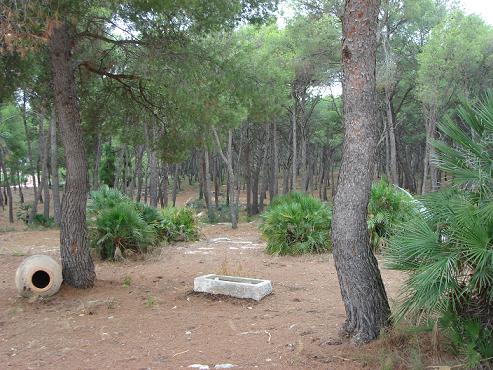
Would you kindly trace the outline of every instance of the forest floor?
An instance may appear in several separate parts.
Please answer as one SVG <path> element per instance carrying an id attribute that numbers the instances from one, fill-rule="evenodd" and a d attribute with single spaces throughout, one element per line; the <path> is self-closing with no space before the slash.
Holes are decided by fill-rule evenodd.
<path id="1" fill-rule="evenodd" d="M 264 254 L 265 244 L 259 234 L 256 222 L 242 224 L 234 231 L 227 225 L 203 225 L 201 239 L 196 242 L 165 246 L 138 260 L 96 263 L 97 281 L 93 289 L 77 290 L 64 285 L 58 294 L 48 299 L 31 301 L 18 297 L 14 285 L 15 269 L 26 255 L 44 253 L 58 256 L 59 230 L 23 230 L 18 224 L 16 230 L 0 232 L 0 361 L 2 368 L 23 369 L 39 368 L 48 369 L 139 369 L 143 368 L 162 369 L 188 368 L 192 365 L 207 365 L 211 368 L 218 364 L 233 364 L 239 369 L 265 368 L 292 369 L 346 369 L 379 368 L 379 348 L 366 347 L 357 349 L 350 344 L 340 340 L 337 335 L 345 316 L 332 256 L 275 257 Z M 198 294 L 192 292 L 194 277 L 208 273 L 229 274 L 271 279 L 274 293 L 259 302 Z M 383 276 L 389 296 L 394 298 L 404 279 L 399 273 L 383 270 Z M 184 203 L 189 195 L 181 194 L 179 203 Z"/>

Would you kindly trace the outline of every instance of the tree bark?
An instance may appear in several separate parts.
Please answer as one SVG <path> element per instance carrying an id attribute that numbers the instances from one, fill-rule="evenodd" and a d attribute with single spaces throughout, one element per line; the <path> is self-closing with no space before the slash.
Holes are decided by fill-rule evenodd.
<path id="1" fill-rule="evenodd" d="M 56 115 L 53 109 L 49 127 L 50 137 L 50 150 L 52 185 L 53 204 L 54 210 L 54 217 L 56 225 L 60 225 L 61 217 L 61 206 L 59 188 L 58 162 L 57 157 L 57 128 Z"/>
<path id="2" fill-rule="evenodd" d="M 218 160 L 215 158 L 213 158 L 213 166 L 212 171 L 213 175 L 214 193 L 214 200 L 216 208 L 217 209 L 219 205 L 220 185 L 220 173 Z"/>
<path id="3" fill-rule="evenodd" d="M 139 203 L 141 199 L 142 189 L 143 178 L 142 177 L 142 166 L 144 150 L 144 145 L 139 145 L 137 149 L 136 164 L 136 171 L 135 175 L 137 183 L 137 194 L 136 199 Z"/>
<path id="4" fill-rule="evenodd" d="M 102 153 L 102 136 L 100 132 L 98 135 L 96 146 L 95 160 L 93 172 L 93 189 L 96 190 L 99 188 L 99 171 Z"/>
<path id="5" fill-rule="evenodd" d="M 390 158 L 389 159 L 390 171 L 390 175 L 392 183 L 399 186 L 399 177 L 397 163 L 396 137 L 395 134 L 395 125 L 393 117 L 392 104 L 390 94 L 386 88 L 385 96 L 386 104 L 386 112 L 388 127 L 389 151 Z"/>
<path id="6" fill-rule="evenodd" d="M 426 135 L 425 152 L 423 162 L 423 177 L 421 190 L 421 194 L 425 194 L 428 190 L 428 172 L 432 173 L 431 174 L 431 190 L 436 190 L 437 185 L 436 174 L 436 166 L 432 164 L 432 158 L 434 154 L 434 148 L 430 145 L 430 141 L 435 138 L 436 126 L 437 121 L 436 116 L 436 108 L 433 106 L 427 108 L 425 114 L 427 118 L 426 121 Z"/>
<path id="7" fill-rule="evenodd" d="M 209 152 L 207 148 L 202 151 L 202 169 L 203 191 L 204 197 L 207 209 L 207 212 L 209 220 L 213 219 L 211 199 L 210 185 L 209 162 Z"/>
<path id="8" fill-rule="evenodd" d="M 376 32 L 378 20 L 379 0 L 346 0 L 343 18 L 343 38 L 342 45 L 344 121 L 345 133 L 343 155 L 336 195 L 334 201 L 334 210 L 332 228 L 333 254 L 346 314 L 346 320 L 342 332 L 351 337 L 354 343 L 365 343 L 376 338 L 382 329 L 390 323 L 390 310 L 385 290 L 376 259 L 372 252 L 367 227 L 367 208 L 371 185 L 376 139 L 377 116 L 375 82 L 376 54 Z"/>
<path id="9" fill-rule="evenodd" d="M 29 165 L 30 172 L 32 179 L 34 195 L 37 193 L 37 186 L 35 172 L 33 157 L 32 150 L 31 136 L 28 128 L 27 121 L 27 110 L 26 106 L 27 102 L 25 91 L 23 91 L 23 109 L 22 113 L 23 117 L 23 121 L 26 137 L 27 142 L 27 146 L 28 152 L 27 150 Z"/>
<path id="10" fill-rule="evenodd" d="M 163 165 L 163 185 L 162 189 L 163 195 L 163 205 L 164 207 L 168 207 L 169 200 L 168 191 L 168 179 L 169 173 L 168 175 L 169 169 L 169 165 L 165 163 Z M 173 206 L 175 206 L 176 198 L 176 196 L 173 201 Z"/>
<path id="11" fill-rule="evenodd" d="M 292 124 L 292 185 L 291 190 L 296 191 L 297 166 L 297 102 L 293 92 L 293 99 L 294 101 L 292 111 L 292 118 L 291 116 Z"/>
<path id="12" fill-rule="evenodd" d="M 50 196 L 48 179 L 49 179 L 48 161 L 49 145 L 49 135 L 46 135 L 44 128 L 44 120 L 40 122 L 40 132 L 43 131 L 42 159 L 42 185 L 44 201 L 43 206 L 43 214 L 46 219 L 50 218 L 49 217 L 50 211 Z M 41 132 L 40 137 L 41 139 Z"/>
<path id="13" fill-rule="evenodd" d="M 72 65 L 71 57 L 73 41 L 70 36 L 70 30 L 66 23 L 54 20 L 49 23 L 48 31 L 49 39 L 48 44 L 52 68 L 55 109 L 60 127 L 61 140 L 65 150 L 66 170 L 66 183 L 61 206 L 61 221 L 60 246 L 63 278 L 65 283 L 77 288 L 87 288 L 93 286 L 95 278 L 94 265 L 90 255 L 86 224 L 86 204 L 89 185 L 88 178 L 88 168 L 86 159 L 76 92 L 76 87 Z"/>
<path id="14" fill-rule="evenodd" d="M 4 159 L 3 149 L 0 148 L 0 170 L 2 170 L 4 175 L 4 185 L 5 189 L 6 189 L 8 202 L 9 220 L 10 223 L 14 223 L 13 206 L 13 200 L 12 193 L 9 181 L 9 179 L 5 164 Z"/>
<path id="15" fill-rule="evenodd" d="M 247 139 L 248 141 L 246 145 L 245 154 L 245 173 L 244 171 L 245 177 L 246 192 L 247 210 L 247 215 L 252 217 L 252 200 L 251 202 L 252 194 L 252 182 L 251 159 L 251 144 L 250 139 L 247 134 Z"/>
<path id="16" fill-rule="evenodd" d="M 173 178 L 173 192 L 172 197 L 173 207 L 177 206 L 176 205 L 176 200 L 178 191 L 179 173 L 179 165 L 177 164 L 175 164 Z M 165 182 L 167 182 L 167 179 L 165 179 Z"/>
<path id="17" fill-rule="evenodd" d="M 279 168 L 278 142 L 277 125 L 275 121 L 272 124 L 272 130 L 271 128 L 272 136 L 272 147 L 273 159 L 271 179 L 270 194 L 269 193 L 271 203 L 273 199 L 278 193 L 278 177 L 277 179 Z"/>
<path id="18" fill-rule="evenodd" d="M 157 208 L 158 199 L 158 169 L 157 160 L 155 152 L 151 149 L 149 152 L 149 190 L 150 206 L 156 208 Z"/>
<path id="19" fill-rule="evenodd" d="M 45 181 L 46 177 L 43 169 L 43 177 L 38 170 L 37 176 L 38 180 L 42 180 L 38 182 L 37 190 L 34 194 L 34 200 L 31 209 L 29 217 L 28 224 L 32 224 L 33 221 L 38 212 L 38 203 L 42 201 L 42 194 L 45 189 Z M 43 113 L 39 119 L 39 126 L 38 124 L 39 137 L 38 144 L 40 155 L 38 162 L 41 161 L 43 167 L 46 161 L 45 156 L 46 151 L 45 150 L 47 146 L 46 143 L 44 129 L 44 119 L 45 117 Z M 49 204 L 49 198 L 48 201 Z"/>
<path id="20" fill-rule="evenodd" d="M 24 195 L 22 189 L 21 179 L 21 175 L 19 171 L 17 174 L 18 182 L 18 187 L 20 199 L 20 203 L 23 204 L 24 204 Z"/>
<path id="21" fill-rule="evenodd" d="M 230 196 L 231 200 L 230 205 L 231 218 L 232 228 L 235 229 L 237 228 L 238 219 L 237 214 L 237 208 L 238 204 L 235 200 L 234 183 L 234 179 L 235 177 L 233 169 L 232 143 L 232 129 L 228 130 L 228 146 L 227 151 L 225 155 L 222 149 L 218 134 L 215 128 L 212 128 L 215 140 L 221 157 L 225 164 L 227 168 L 228 176 L 228 187 L 230 190 Z"/>

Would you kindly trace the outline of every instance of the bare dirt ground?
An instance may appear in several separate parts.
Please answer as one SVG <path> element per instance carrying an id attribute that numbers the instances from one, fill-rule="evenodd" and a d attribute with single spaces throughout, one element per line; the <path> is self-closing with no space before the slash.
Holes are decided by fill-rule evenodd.
<path id="1" fill-rule="evenodd" d="M 60 293 L 50 299 L 31 301 L 18 297 L 14 285 L 15 270 L 25 256 L 38 253 L 50 254 L 58 258 L 59 230 L 29 230 L 22 223 L 8 224 L 7 211 L 0 210 L 0 369 L 171 369 L 188 368 L 192 365 L 214 366 L 220 364 L 232 364 L 237 369 L 343 369 L 378 368 L 378 353 L 371 348 L 357 348 L 340 340 L 336 335 L 345 317 L 335 270 L 331 255 L 300 257 L 272 257 L 263 252 L 265 244 L 261 239 L 255 223 L 243 223 L 235 232 L 227 225 L 204 225 L 201 240 L 193 243 L 181 243 L 160 248 L 144 258 L 120 263 L 96 262 L 97 280 L 95 288 L 79 291 L 63 285 Z M 274 292 L 260 302 L 193 294 L 193 277 L 208 273 L 220 273 L 272 279 Z M 404 278 L 397 273 L 383 270 L 383 277 L 390 297 L 394 297 Z M 177 204 L 182 205 L 197 194 L 192 188 L 178 194 Z"/>
<path id="2" fill-rule="evenodd" d="M 57 230 L 41 231 L 9 232 L 0 235 L 0 358 L 2 368 L 23 369 L 37 368 L 50 369 L 142 369 L 178 369 L 200 364 L 212 368 L 218 364 L 232 364 L 241 369 L 263 368 L 294 369 L 360 369 L 366 364 L 355 360 L 354 347 L 337 339 L 337 332 L 344 319 L 344 311 L 331 255 L 300 257 L 274 257 L 266 255 L 255 224 L 243 224 L 234 232 L 226 225 L 204 226 L 202 239 L 194 243 L 183 243 L 164 247 L 142 260 L 119 263 L 98 262 L 96 266 L 98 279 L 94 289 L 76 290 L 64 285 L 59 294 L 49 299 L 31 302 L 17 296 L 13 281 L 14 273 L 24 254 L 43 252 L 57 256 L 58 234 Z M 271 279 L 275 292 L 260 302 L 193 294 L 193 277 L 207 273 L 224 273 Z M 395 272 L 382 271 L 389 294 L 394 296 L 403 279 Z"/>

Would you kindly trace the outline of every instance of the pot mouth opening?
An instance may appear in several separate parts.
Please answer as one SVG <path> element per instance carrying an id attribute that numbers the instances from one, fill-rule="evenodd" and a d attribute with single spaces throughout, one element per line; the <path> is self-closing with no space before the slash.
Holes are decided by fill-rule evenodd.
<path id="1" fill-rule="evenodd" d="M 50 273 L 46 271 L 42 270 L 37 270 L 32 274 L 31 278 L 31 282 L 34 289 L 35 290 L 39 292 L 45 291 L 49 289 L 51 287 L 52 283 L 52 278 Z"/>

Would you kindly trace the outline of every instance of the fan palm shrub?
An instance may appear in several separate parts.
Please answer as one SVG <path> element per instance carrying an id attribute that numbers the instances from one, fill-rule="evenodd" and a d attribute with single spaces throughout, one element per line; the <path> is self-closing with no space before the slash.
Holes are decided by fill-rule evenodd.
<path id="1" fill-rule="evenodd" d="M 268 208 L 262 215 L 262 223 L 260 228 L 267 241 L 266 251 L 271 254 L 282 255 L 297 255 L 307 253 L 323 253 L 331 250 L 331 244 L 330 231 L 332 215 L 330 207 L 312 196 L 306 194 L 293 192 L 285 195 L 277 196 Z"/>
<path id="2" fill-rule="evenodd" d="M 132 200 L 126 196 L 116 189 L 111 188 L 106 185 L 103 185 L 97 190 L 91 192 L 87 205 L 87 211 L 89 216 L 92 217 L 96 216 L 107 209 L 112 208 L 122 203 L 128 203 Z"/>
<path id="3" fill-rule="evenodd" d="M 493 96 L 489 93 L 484 101 L 476 105 L 465 104 L 458 111 L 459 123 L 449 118 L 440 124 L 439 128 L 451 145 L 444 141 L 435 141 L 431 144 L 437 149 L 437 163 L 440 168 L 453 176 L 453 184 L 451 188 L 427 195 L 422 200 L 425 211 L 398 227 L 385 252 L 387 268 L 409 272 L 409 276 L 399 296 L 400 305 L 395 312 L 396 319 L 407 318 L 420 321 L 439 318 L 458 352 L 467 355 L 470 366 L 476 366 L 493 355 L 493 198 L 493 154 Z"/>
<path id="4" fill-rule="evenodd" d="M 146 223 L 142 216 L 137 210 L 134 204 L 124 202 L 103 210 L 98 215 L 94 225 L 92 241 L 93 246 L 98 252 L 102 259 L 113 259 L 117 248 L 122 252 L 129 250 L 140 253 L 145 251 L 154 244 L 156 237 L 156 231 L 154 227 Z"/>
<path id="5" fill-rule="evenodd" d="M 152 225 L 157 227 L 157 226 L 162 219 L 162 215 L 159 211 L 159 210 L 153 207 L 151 207 L 144 203 L 140 202 L 133 202 L 134 206 L 136 209 L 141 215 L 143 219 L 147 224 Z"/>
<path id="6" fill-rule="evenodd" d="M 396 225 L 409 219 L 417 212 L 417 209 L 414 198 L 407 193 L 389 183 L 387 180 L 384 179 L 372 185 L 368 209 L 368 218 L 367 220 L 371 243 L 374 250 L 378 251 L 385 247 L 390 236 Z"/>
<path id="7" fill-rule="evenodd" d="M 199 236 L 199 226 L 198 221 L 193 211 L 188 208 L 180 208 L 171 207 L 161 210 L 160 219 L 156 226 L 158 234 L 160 238 L 169 242 L 176 241 L 189 241 L 198 240 Z"/>

